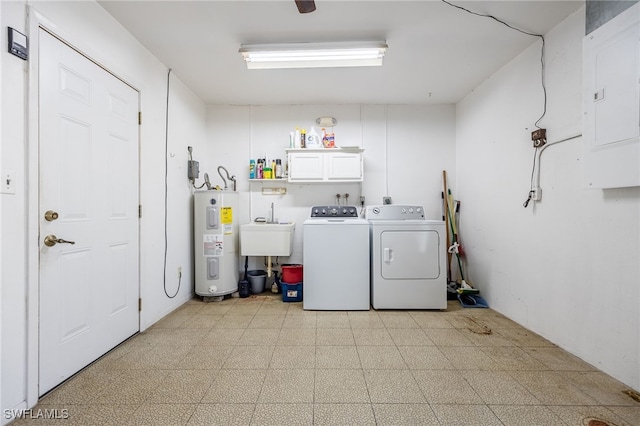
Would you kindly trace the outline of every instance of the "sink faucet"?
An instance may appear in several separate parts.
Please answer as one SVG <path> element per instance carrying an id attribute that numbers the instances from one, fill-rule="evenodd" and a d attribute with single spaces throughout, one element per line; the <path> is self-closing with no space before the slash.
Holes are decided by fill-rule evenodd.
<path id="1" fill-rule="evenodd" d="M 274 223 L 275 221 L 274 204 L 272 201 L 271 206 L 271 212 L 270 223 Z"/>

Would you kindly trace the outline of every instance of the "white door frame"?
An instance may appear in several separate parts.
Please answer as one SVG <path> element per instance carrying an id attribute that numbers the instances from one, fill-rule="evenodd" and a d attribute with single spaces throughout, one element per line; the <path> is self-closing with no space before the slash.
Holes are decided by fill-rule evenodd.
<path id="1" fill-rule="evenodd" d="M 26 171 L 27 181 L 26 187 L 27 211 L 27 317 L 26 404 L 28 408 L 37 404 L 39 397 L 39 337 L 38 333 L 39 317 L 39 177 L 39 123 L 38 119 L 39 113 L 38 103 L 39 87 L 38 82 L 39 60 L 39 48 L 38 35 L 40 28 L 44 29 L 133 88 L 138 92 L 138 104 L 140 108 L 140 90 L 134 86 L 110 71 L 97 58 L 101 55 L 95 55 L 93 50 L 76 37 L 71 36 L 37 11 L 31 6 L 27 7 L 27 24 L 29 43 L 28 103 Z M 140 279 L 138 275 L 138 284 L 140 293 Z M 138 262 L 140 262 L 140 253 L 138 253 Z"/>

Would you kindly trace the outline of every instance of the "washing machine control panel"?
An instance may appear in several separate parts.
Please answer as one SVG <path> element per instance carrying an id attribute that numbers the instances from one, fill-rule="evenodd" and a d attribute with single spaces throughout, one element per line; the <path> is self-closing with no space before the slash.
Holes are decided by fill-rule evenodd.
<path id="1" fill-rule="evenodd" d="M 365 218 L 371 220 L 426 220 L 423 206 L 409 205 L 399 205 L 391 204 L 387 205 L 367 206 L 365 210 Z"/>
<path id="2" fill-rule="evenodd" d="M 346 218 L 357 218 L 359 217 L 357 208 L 354 206 L 350 206 L 331 205 L 327 206 L 316 206 L 312 207 L 310 217 L 315 218 L 333 217 Z"/>

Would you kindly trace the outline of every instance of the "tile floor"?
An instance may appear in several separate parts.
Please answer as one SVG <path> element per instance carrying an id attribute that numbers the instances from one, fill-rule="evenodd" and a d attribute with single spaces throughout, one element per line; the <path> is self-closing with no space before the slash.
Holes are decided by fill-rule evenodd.
<path id="1" fill-rule="evenodd" d="M 304 311 L 301 303 L 283 303 L 278 296 L 266 294 L 243 299 L 231 298 L 218 302 L 190 301 L 146 331 L 131 338 L 43 398 L 34 409 L 32 417 L 40 410 L 66 410 L 67 420 L 20 419 L 13 424 L 139 425 L 496 425 L 588 425 L 591 419 L 598 419 L 610 425 L 640 425 L 640 404 L 621 392 L 628 387 L 490 309 L 463 309 L 457 301 L 450 301 L 447 311 L 384 311 L 346 312 Z"/>

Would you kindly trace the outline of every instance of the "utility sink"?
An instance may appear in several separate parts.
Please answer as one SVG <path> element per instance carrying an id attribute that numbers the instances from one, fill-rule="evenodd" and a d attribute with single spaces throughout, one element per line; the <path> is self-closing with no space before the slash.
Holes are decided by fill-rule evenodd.
<path id="1" fill-rule="evenodd" d="M 254 223 L 240 225 L 240 247 L 242 256 L 290 256 L 292 252 L 295 223 L 289 223 L 282 224 L 276 223 Z"/>

